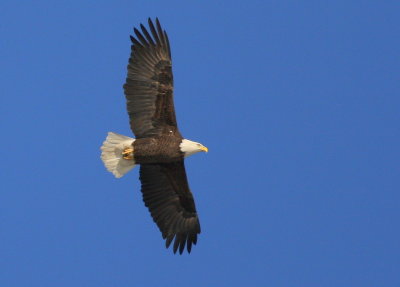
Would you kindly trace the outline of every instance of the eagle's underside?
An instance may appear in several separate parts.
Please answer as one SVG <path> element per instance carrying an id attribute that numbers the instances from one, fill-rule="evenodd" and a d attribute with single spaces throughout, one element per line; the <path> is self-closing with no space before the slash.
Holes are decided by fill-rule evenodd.
<path id="1" fill-rule="evenodd" d="M 101 148 L 102 152 L 101 157 L 107 169 L 117 177 L 121 177 L 136 165 L 140 164 L 140 173 L 141 189 L 144 203 L 148 208 L 154 221 L 159 228 L 168 248 L 173 241 L 173 251 L 181 254 L 185 248 L 190 253 L 192 245 L 197 243 L 197 236 L 200 232 L 200 225 L 193 197 L 188 184 L 184 163 L 184 158 L 200 151 L 209 151 L 199 143 L 183 139 L 177 127 L 173 99 L 173 79 L 170 47 L 167 35 L 156 18 L 156 25 L 149 19 L 148 23 L 150 32 L 141 24 L 141 31 L 134 29 L 136 38 L 131 36 L 132 43 L 126 82 L 124 87 L 131 128 L 135 135 L 136 139 L 113 133 L 109 133 Z"/>

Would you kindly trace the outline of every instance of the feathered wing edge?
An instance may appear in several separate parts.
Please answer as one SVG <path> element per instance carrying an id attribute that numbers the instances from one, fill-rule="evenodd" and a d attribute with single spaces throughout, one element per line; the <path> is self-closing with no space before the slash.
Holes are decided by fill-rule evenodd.
<path id="1" fill-rule="evenodd" d="M 141 165 L 140 170 L 140 179 L 142 183 L 142 191 L 144 204 L 148 207 L 154 221 L 160 229 L 162 236 L 166 241 L 167 249 L 174 240 L 173 249 L 174 254 L 178 251 L 181 255 L 186 247 L 188 252 L 191 252 L 192 245 L 197 243 L 197 235 L 201 232 L 200 225 L 194 202 L 193 196 L 189 189 L 188 185 L 183 161 L 166 164 L 151 164 Z"/>
<path id="2" fill-rule="evenodd" d="M 173 78 L 170 46 L 167 34 L 161 27 L 159 20 L 157 18 L 155 26 L 150 18 L 149 23 L 150 33 L 142 24 L 140 25 L 141 31 L 134 27 L 134 36 L 131 36 L 132 45 L 128 68 L 128 72 L 124 89 L 127 102 L 127 109 L 130 119 L 131 128 L 137 138 L 139 138 L 159 135 L 165 125 L 173 126 L 177 126 L 174 106 L 173 101 Z"/>

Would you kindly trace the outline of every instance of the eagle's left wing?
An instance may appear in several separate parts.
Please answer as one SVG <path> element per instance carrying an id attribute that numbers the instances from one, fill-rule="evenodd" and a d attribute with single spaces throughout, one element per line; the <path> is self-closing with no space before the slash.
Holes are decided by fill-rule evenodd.
<path id="1" fill-rule="evenodd" d="M 166 239 L 167 249 L 175 237 L 173 248 L 174 254 L 178 249 L 181 254 L 186 246 L 189 254 L 191 250 L 192 244 L 196 244 L 197 240 L 197 236 L 200 232 L 200 225 L 194 202 L 193 196 L 189 188 L 184 165 L 184 161 L 161 164 L 142 164 L 140 168 L 140 178 L 142 185 L 143 202 L 148 207 L 153 219 L 162 233 L 163 238 Z"/>

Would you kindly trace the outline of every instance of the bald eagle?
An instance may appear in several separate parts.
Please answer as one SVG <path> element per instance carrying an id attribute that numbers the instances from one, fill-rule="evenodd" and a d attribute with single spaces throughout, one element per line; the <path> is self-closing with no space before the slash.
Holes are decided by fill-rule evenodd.
<path id="1" fill-rule="evenodd" d="M 101 147 L 101 158 L 105 166 L 115 177 L 120 178 L 136 165 L 140 164 L 140 177 L 143 200 L 166 241 L 167 249 L 173 241 L 173 252 L 182 254 L 186 246 L 189 254 L 193 244 L 197 244 L 197 237 L 200 232 L 200 225 L 193 196 L 189 187 L 184 164 L 184 158 L 201 151 L 208 152 L 208 148 L 199 143 L 183 138 L 178 130 L 173 101 L 173 80 L 171 54 L 170 46 L 167 34 L 161 27 L 159 20 L 156 17 L 155 26 L 149 17 L 148 23 L 150 32 L 141 24 L 141 32 L 134 27 L 135 37 L 131 36 L 132 42 L 126 81 L 124 89 L 131 129 L 136 137 L 133 138 L 110 132 Z"/>

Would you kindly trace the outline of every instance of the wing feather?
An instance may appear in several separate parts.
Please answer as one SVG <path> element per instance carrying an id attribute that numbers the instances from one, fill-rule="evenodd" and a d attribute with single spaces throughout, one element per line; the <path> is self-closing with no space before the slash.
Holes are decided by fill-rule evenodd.
<path id="1" fill-rule="evenodd" d="M 155 28 L 153 22 L 149 19 L 148 23 L 152 34 L 155 40 L 156 40 L 157 46 L 161 46 L 161 42 L 159 38 Z"/>
<path id="2" fill-rule="evenodd" d="M 190 191 L 188 184 L 183 161 L 163 164 L 142 164 L 140 168 L 140 178 L 142 185 L 143 202 L 148 207 L 154 221 L 160 230 L 168 248 L 174 239 L 173 250 L 175 254 L 178 250 L 181 255 L 186 246 L 188 252 L 190 253 L 192 245 L 197 243 L 197 236 L 200 232 L 200 225 L 192 193 Z"/>
<path id="3" fill-rule="evenodd" d="M 155 46 L 156 45 L 152 38 L 143 24 L 140 24 L 141 29 L 146 38 L 146 39 L 151 46 Z"/>
<path id="4" fill-rule="evenodd" d="M 158 18 L 155 25 L 149 18 L 150 33 L 143 24 L 140 25 L 141 31 L 134 27 L 134 32 L 135 36 L 130 36 L 132 43 L 126 82 L 124 86 L 124 90 L 127 102 L 127 109 L 130 119 L 130 125 L 132 130 L 137 138 L 150 137 L 157 136 L 164 132 L 166 126 L 170 126 L 177 127 L 173 97 L 173 80 L 171 54 L 169 42 L 167 34 L 162 28 Z"/>

